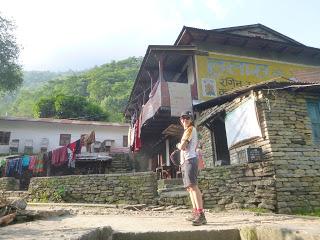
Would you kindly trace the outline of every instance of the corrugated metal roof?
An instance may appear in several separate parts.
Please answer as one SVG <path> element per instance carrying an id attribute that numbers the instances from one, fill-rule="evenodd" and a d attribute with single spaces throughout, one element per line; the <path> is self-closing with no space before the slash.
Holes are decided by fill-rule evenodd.
<path id="1" fill-rule="evenodd" d="M 245 25 L 239 26 L 228 27 L 226 28 L 212 29 L 212 30 L 220 32 L 231 32 L 237 30 L 248 30 L 252 28 L 259 28 L 271 33 L 281 38 L 294 44 L 296 44 L 304 46 L 305 45 L 291 38 L 268 27 L 262 24 L 258 23 L 256 24 Z"/>
<path id="2" fill-rule="evenodd" d="M 293 74 L 295 78 L 298 82 L 315 83 L 320 83 L 320 68 L 315 68 L 317 69 L 300 70 L 300 71 L 293 72 Z"/>
<path id="3" fill-rule="evenodd" d="M 123 127 L 127 127 L 130 125 L 127 123 L 114 123 L 108 122 L 88 121 L 84 121 L 67 119 L 63 119 L 43 118 L 38 118 L 34 119 L 32 118 L 12 117 L 0 117 L 0 120 L 9 121 L 15 121 L 34 122 L 52 123 L 61 124 L 65 124 L 82 125 L 86 125 L 105 126 L 114 126 Z"/>
<path id="4" fill-rule="evenodd" d="M 174 44 L 176 46 L 183 45 L 187 45 L 194 41 L 207 41 L 207 39 L 216 39 L 218 42 L 233 41 L 233 45 L 235 44 L 242 47 L 248 45 L 257 47 L 259 49 L 264 48 L 268 45 L 268 49 L 273 49 L 277 52 L 282 53 L 286 51 L 292 53 L 296 54 L 300 54 L 304 53 L 312 57 L 319 56 L 320 52 L 320 49 L 312 47 L 306 46 L 286 36 L 281 34 L 283 38 L 288 40 L 287 42 L 273 40 L 241 35 L 230 33 L 226 31 L 216 30 L 209 30 L 190 27 L 184 26 Z M 271 29 L 273 32 L 277 32 Z M 292 40 L 290 42 L 288 39 Z"/>
<path id="5" fill-rule="evenodd" d="M 231 100 L 243 94 L 252 90 L 280 90 L 299 89 L 303 89 L 305 90 L 307 88 L 317 90 L 315 91 L 320 92 L 320 83 L 302 82 L 297 82 L 287 81 L 290 80 L 283 77 L 278 77 L 278 78 L 268 81 L 256 84 L 241 87 L 235 90 L 230 91 L 218 97 L 212 99 L 205 102 L 194 105 L 194 109 L 197 111 L 198 110 L 202 110 L 218 105 L 222 104 Z M 278 81 L 281 80 L 282 78 L 282 81 Z"/>

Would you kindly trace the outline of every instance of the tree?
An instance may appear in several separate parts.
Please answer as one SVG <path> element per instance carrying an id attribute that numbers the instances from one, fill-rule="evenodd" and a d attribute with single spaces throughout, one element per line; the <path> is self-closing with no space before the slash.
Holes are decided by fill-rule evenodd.
<path id="1" fill-rule="evenodd" d="M 41 74 L 41 72 L 32 72 L 24 81 L 24 86 L 17 91 L 16 95 L 11 104 L 7 104 L 3 106 L 4 101 L 0 101 L 0 115 L 7 112 L 13 116 L 17 116 L 52 117 L 52 114 L 48 114 L 51 110 L 51 113 L 55 112 L 54 117 L 59 118 L 72 118 L 98 120 L 98 119 L 112 121 L 120 122 L 124 121 L 123 112 L 131 92 L 132 87 L 143 58 L 136 58 L 132 57 L 121 61 L 113 62 L 82 72 L 71 72 L 60 75 L 54 78 L 49 72 Z M 54 104 L 58 95 L 84 97 L 86 100 L 85 104 L 81 99 L 78 101 L 84 104 L 80 109 L 74 109 L 69 106 L 71 99 L 67 100 L 63 97 L 61 100 L 66 101 L 66 105 L 60 104 L 60 109 L 58 114 L 55 106 L 51 108 L 49 103 L 43 100 L 39 107 L 37 104 L 41 98 L 54 98 Z M 105 113 L 108 116 L 104 117 Z"/>
<path id="2" fill-rule="evenodd" d="M 52 118 L 56 115 L 55 104 L 55 98 L 53 97 L 49 98 L 45 98 L 43 97 L 37 102 L 34 108 L 34 116 L 38 118 Z"/>
<path id="3" fill-rule="evenodd" d="M 53 97 L 45 98 L 41 98 L 36 104 L 34 110 L 34 117 L 50 118 L 67 119 L 92 120 L 98 121 L 103 119 L 104 121 L 108 120 L 108 115 L 98 105 L 88 101 L 85 97 L 79 96 L 69 96 L 60 94 L 60 95 Z"/>
<path id="4" fill-rule="evenodd" d="M 16 26 L 10 21 L 1 16 L 0 17 L 0 91 L 12 91 L 22 84 L 23 78 L 21 66 L 17 62 L 20 51 L 18 45 L 17 45 L 15 36 L 13 32 Z"/>

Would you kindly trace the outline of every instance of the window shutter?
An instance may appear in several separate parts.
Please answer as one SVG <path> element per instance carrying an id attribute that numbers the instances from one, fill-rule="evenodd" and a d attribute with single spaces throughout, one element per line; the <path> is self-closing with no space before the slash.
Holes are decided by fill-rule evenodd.
<path id="1" fill-rule="evenodd" d="M 308 102 L 307 103 L 309 116 L 311 121 L 312 131 L 313 138 L 315 143 L 320 143 L 320 101 L 316 102 L 317 101 L 310 101 Z"/>

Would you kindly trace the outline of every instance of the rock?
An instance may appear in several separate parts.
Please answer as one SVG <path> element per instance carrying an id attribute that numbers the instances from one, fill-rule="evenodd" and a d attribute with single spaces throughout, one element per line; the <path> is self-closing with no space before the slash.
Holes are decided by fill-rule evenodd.
<path id="1" fill-rule="evenodd" d="M 22 210 L 26 209 L 27 203 L 25 199 L 21 198 L 20 199 L 16 199 L 10 203 L 10 205 L 18 209 Z"/>
<path id="2" fill-rule="evenodd" d="M 163 211 L 167 209 L 163 206 L 161 207 L 157 207 L 152 209 L 152 211 Z"/>
<path id="3" fill-rule="evenodd" d="M 148 205 L 144 204 L 138 204 L 134 205 L 127 205 L 122 208 L 128 210 L 133 210 L 135 211 L 140 210 L 146 207 Z"/>
<path id="4" fill-rule="evenodd" d="M 16 213 L 12 213 L 10 214 L 9 214 L 0 218 L 0 225 L 6 225 L 12 222 L 15 218 L 16 217 Z"/>

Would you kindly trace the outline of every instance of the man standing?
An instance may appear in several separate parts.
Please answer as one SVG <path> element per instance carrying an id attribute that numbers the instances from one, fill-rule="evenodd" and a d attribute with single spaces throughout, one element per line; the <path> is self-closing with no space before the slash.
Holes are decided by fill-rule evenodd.
<path id="1" fill-rule="evenodd" d="M 202 225 L 207 223 L 204 213 L 203 208 L 203 204 L 202 195 L 198 186 L 197 180 L 198 168 L 198 162 L 196 150 L 198 142 L 197 133 L 196 129 L 193 125 L 193 120 L 191 111 L 186 111 L 181 113 L 180 118 L 181 124 L 183 125 L 184 131 L 181 141 L 177 144 L 177 148 L 181 151 L 181 166 L 184 186 L 189 193 L 191 201 L 193 208 L 192 216 L 187 218 L 186 220 L 191 221 L 194 226 Z"/>

